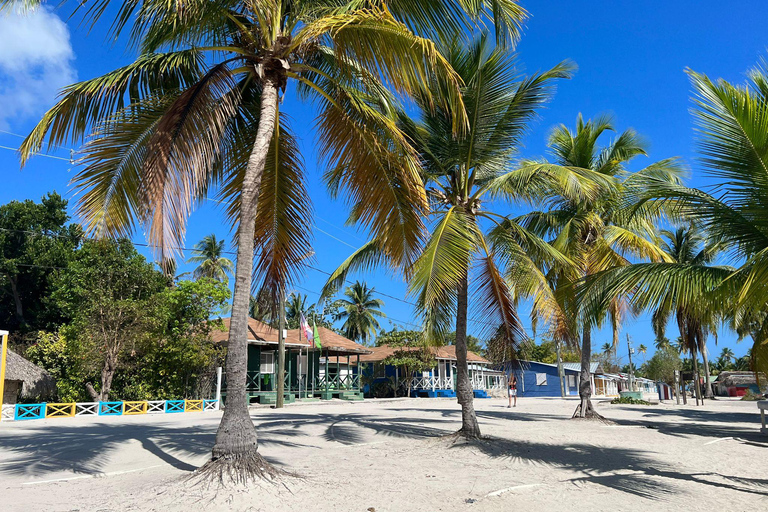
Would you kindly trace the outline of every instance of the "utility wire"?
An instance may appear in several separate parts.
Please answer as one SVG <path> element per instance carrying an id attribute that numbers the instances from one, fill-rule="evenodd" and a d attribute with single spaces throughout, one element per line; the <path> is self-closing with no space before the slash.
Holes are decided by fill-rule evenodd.
<path id="1" fill-rule="evenodd" d="M 69 162 L 69 163 L 74 165 L 74 159 L 70 158 L 61 157 L 42 153 L 39 153 L 35 156 L 40 156 Z M 4 149 L 13 151 L 18 152 L 20 148 L 16 148 L 0 145 L 0 149 Z"/>

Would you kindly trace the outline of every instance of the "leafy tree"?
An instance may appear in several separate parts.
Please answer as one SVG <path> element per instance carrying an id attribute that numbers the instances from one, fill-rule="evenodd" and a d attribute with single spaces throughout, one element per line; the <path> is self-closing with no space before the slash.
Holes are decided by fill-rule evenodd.
<path id="1" fill-rule="evenodd" d="M 410 397 L 411 387 L 411 377 L 414 373 L 428 370 L 436 366 L 436 361 L 432 352 L 426 345 L 424 333 L 420 331 L 408 330 L 398 326 L 386 331 L 381 331 L 375 339 L 376 347 L 385 345 L 396 348 L 393 354 L 383 360 L 383 364 L 393 366 L 399 369 L 399 374 L 406 377 L 405 386 L 406 386 L 405 395 Z"/>
<path id="2" fill-rule="evenodd" d="M 481 355 L 485 353 L 485 348 L 481 340 L 475 336 L 467 334 L 466 338 L 466 342 L 467 350 L 475 353 Z M 456 332 L 452 331 L 444 335 L 444 343 L 447 345 L 456 345 Z"/>
<path id="3" fill-rule="evenodd" d="M 612 119 L 605 117 L 585 121 L 580 114 L 574 131 L 563 125 L 554 129 L 549 138 L 548 145 L 553 155 L 552 163 L 542 162 L 545 166 L 569 169 L 581 169 L 602 191 L 595 199 L 574 197 L 555 190 L 543 204 L 549 209 L 528 213 L 521 218 L 522 224 L 541 236 L 552 237 L 552 246 L 570 259 L 573 265 L 555 267 L 550 275 L 564 317 L 571 322 L 566 330 L 574 339 L 580 332 L 582 361 L 579 388 L 581 400 L 573 417 L 597 416 L 590 401 L 591 389 L 589 370 L 592 347 L 592 327 L 609 320 L 613 331 L 613 348 L 617 348 L 622 314 L 626 309 L 623 296 L 614 296 L 610 303 L 601 303 L 601 309 L 590 309 L 591 316 L 580 317 L 574 284 L 587 277 L 609 269 L 629 264 L 628 257 L 663 261 L 669 257 L 659 248 L 655 222 L 663 211 L 654 204 L 635 206 L 635 198 L 641 197 L 650 179 L 678 182 L 681 169 L 675 160 L 662 160 L 634 173 L 628 172 L 627 165 L 636 158 L 647 154 L 646 144 L 633 129 L 625 130 L 604 147 L 599 146 L 602 135 L 614 130 Z"/>
<path id="4" fill-rule="evenodd" d="M 192 386 L 200 377 L 212 375 L 217 364 L 223 362 L 223 355 L 217 347 L 209 341 L 211 329 L 224 327 L 208 319 L 218 316 L 229 300 L 230 292 L 224 283 L 210 278 L 202 278 L 196 281 L 180 281 L 173 287 L 166 288 L 156 298 L 155 316 L 160 320 L 156 334 L 144 340 L 141 356 L 137 363 L 137 377 L 133 380 L 146 388 L 147 396 L 140 398 L 138 393 L 133 395 L 133 399 L 178 399 L 191 397 Z"/>
<path id="5" fill-rule="evenodd" d="M 100 385 L 98 393 L 90 382 L 85 385 L 93 401 L 108 401 L 113 379 L 121 364 L 126 352 L 131 353 L 150 336 L 157 320 L 151 313 L 156 306 L 156 295 L 168 284 L 165 276 L 159 272 L 136 251 L 129 240 L 114 241 L 86 241 L 75 254 L 66 270 L 55 277 L 52 298 L 72 320 L 64 333 L 65 337 L 77 337 L 86 349 L 87 358 L 95 369 L 100 367 Z"/>
<path id="6" fill-rule="evenodd" d="M 64 402 L 81 402 L 86 401 L 90 398 L 85 390 L 85 383 L 96 375 L 87 359 L 88 350 L 77 336 L 69 337 L 64 335 L 65 328 L 57 332 L 50 332 L 40 331 L 35 333 L 32 344 L 26 349 L 24 356 L 29 360 L 49 372 L 56 382 L 57 390 L 57 400 Z"/>
<path id="7" fill-rule="evenodd" d="M 195 278 L 209 278 L 218 280 L 228 284 L 228 274 L 232 273 L 234 269 L 234 265 L 231 260 L 223 256 L 225 247 L 225 240 L 217 240 L 214 233 L 205 237 L 199 242 L 195 246 L 193 250 L 193 256 L 186 261 L 189 263 L 197 263 L 198 265 L 195 269 L 193 274 Z"/>
<path id="8" fill-rule="evenodd" d="M 45 329 L 55 329 L 63 320 L 61 313 L 47 298 L 51 290 L 50 283 L 58 268 L 63 268 L 81 241 L 82 229 L 77 224 L 68 224 L 67 201 L 54 192 L 47 194 L 38 204 L 30 200 L 16 201 L 0 206 L 0 324 L 11 330 L 31 331 Z"/>
<path id="9" fill-rule="evenodd" d="M 533 341 L 523 343 L 518 351 L 517 357 L 521 359 L 541 362 L 554 365 L 557 361 L 557 352 L 556 345 L 554 340 L 546 340 L 536 345 Z M 563 346 L 561 350 L 561 358 L 563 362 L 577 362 L 581 359 L 578 353 Z"/>
<path id="10" fill-rule="evenodd" d="M 387 316 L 379 310 L 385 305 L 381 299 L 374 298 L 375 288 L 368 288 L 366 284 L 358 281 L 344 290 L 345 297 L 334 302 L 338 305 L 339 310 L 335 317 L 336 320 L 344 320 L 341 330 L 347 338 L 360 341 L 364 344 L 368 344 L 371 337 L 375 337 L 376 331 L 380 327 L 377 318 L 383 318 Z"/>
<path id="11" fill-rule="evenodd" d="M 672 348 L 667 346 L 656 350 L 653 356 L 650 358 L 645 366 L 645 375 L 650 379 L 657 381 L 662 381 L 670 385 L 674 385 L 674 371 L 682 369 L 682 362 L 678 352 Z"/>

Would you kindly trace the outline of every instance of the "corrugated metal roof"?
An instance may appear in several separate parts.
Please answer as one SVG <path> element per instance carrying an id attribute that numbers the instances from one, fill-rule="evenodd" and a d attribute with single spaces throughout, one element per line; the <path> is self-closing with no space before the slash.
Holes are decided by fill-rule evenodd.
<path id="1" fill-rule="evenodd" d="M 562 362 L 563 368 L 574 371 L 581 372 L 581 363 L 575 362 Z M 596 373 L 599 367 L 599 362 L 590 362 L 590 373 Z"/>

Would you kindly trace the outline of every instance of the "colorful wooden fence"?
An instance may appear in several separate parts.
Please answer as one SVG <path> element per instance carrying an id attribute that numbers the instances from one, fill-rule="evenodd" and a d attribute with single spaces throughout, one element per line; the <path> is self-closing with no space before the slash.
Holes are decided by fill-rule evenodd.
<path id="1" fill-rule="evenodd" d="M 26 420 L 88 416 L 112 416 L 175 413 L 215 411 L 219 409 L 219 399 L 206 400 L 170 400 L 148 401 L 123 401 L 71 403 L 50 403 L 2 405 L 2 420 Z"/>

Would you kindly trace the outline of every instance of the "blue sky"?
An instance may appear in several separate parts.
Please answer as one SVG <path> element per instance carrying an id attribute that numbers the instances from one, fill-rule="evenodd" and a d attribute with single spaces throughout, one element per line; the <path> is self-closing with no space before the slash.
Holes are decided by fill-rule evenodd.
<path id="1" fill-rule="evenodd" d="M 545 139 L 552 126 L 562 123 L 573 126 L 579 111 L 588 117 L 612 112 L 618 129 L 634 128 L 651 142 L 650 158 L 635 162 L 638 168 L 661 158 L 680 156 L 691 169 L 690 185 L 701 187 L 711 185 L 700 174 L 695 158 L 689 82 L 683 70 L 687 68 L 732 81 L 743 81 L 744 73 L 767 53 L 764 20 L 768 18 L 768 2 L 754 0 L 728 4 L 712 0 L 641 3 L 625 1 L 594 0 L 559 2 L 523 2 L 532 14 L 517 49 L 522 66 L 530 72 L 546 69 L 567 58 L 580 67 L 573 80 L 561 82 L 554 97 L 530 131 L 520 155 L 532 158 L 546 154 Z M 130 61 L 133 55 L 118 43 L 107 43 L 104 31 L 98 27 L 89 32 L 75 20 L 67 20 L 67 9 L 42 11 L 28 18 L 0 18 L 0 146 L 17 148 L 21 139 L 7 133 L 27 134 L 41 114 L 53 103 L 58 89 L 74 80 L 91 78 Z M 320 179 L 323 169 L 317 165 L 312 128 L 313 110 L 288 95 L 283 108 L 293 117 L 293 124 L 301 137 L 315 213 L 313 266 L 330 271 L 366 239 L 365 234 L 344 226 L 347 210 L 343 202 L 330 200 Z M 62 148 L 50 153 L 58 158 L 36 157 L 21 171 L 14 151 L 0 148 L 0 203 L 16 199 L 37 199 L 53 189 L 71 198 L 68 183 L 74 171 L 68 160 L 69 150 Z M 195 212 L 190 220 L 186 247 L 212 232 L 231 240 L 231 234 L 218 207 L 212 203 Z M 357 276 L 388 295 L 406 300 L 404 283 L 395 276 L 380 272 Z M 629 333 L 635 346 L 643 343 L 651 348 L 653 339 L 648 315 L 625 321 L 624 332 Z M 388 318 L 396 324 L 419 323 L 409 304 L 384 296 Z M 314 302 L 326 276 L 312 269 L 290 288 L 308 294 Z M 744 354 L 751 342 L 737 343 L 733 333 L 723 332 L 716 348 L 711 337 L 709 351 L 715 355 L 725 346 L 731 347 L 738 357 Z M 597 348 L 610 339 L 609 331 L 602 331 L 592 339 Z M 622 342 L 618 355 L 626 362 L 626 344 Z M 470 330 L 479 335 L 482 325 L 470 323 Z M 674 325 L 669 326 L 668 337 L 678 336 Z M 137 233 L 134 241 L 144 242 L 143 233 Z M 190 269 L 180 264 L 180 271 Z"/>

